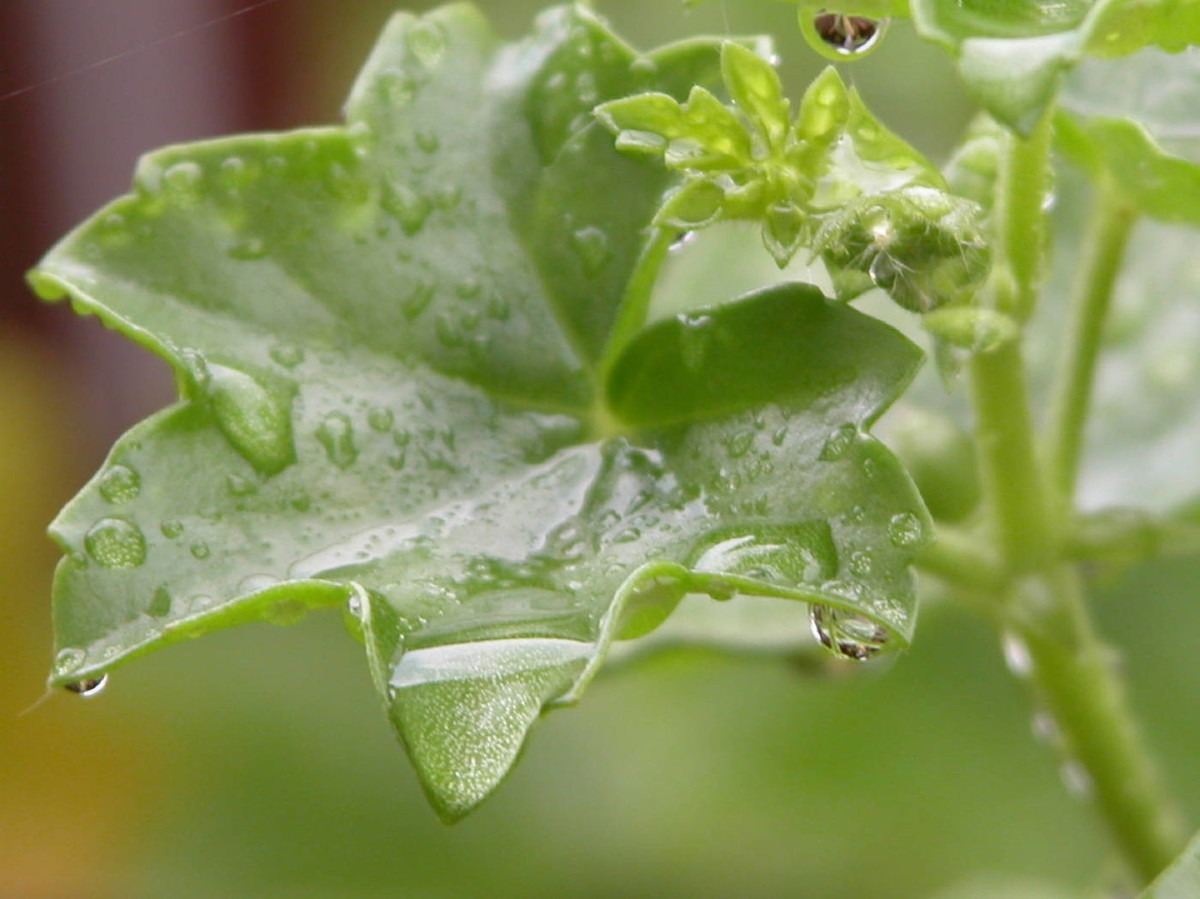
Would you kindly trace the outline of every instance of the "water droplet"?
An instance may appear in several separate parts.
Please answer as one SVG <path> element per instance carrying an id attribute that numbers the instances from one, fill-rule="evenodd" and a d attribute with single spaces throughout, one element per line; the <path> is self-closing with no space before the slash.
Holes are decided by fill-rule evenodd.
<path id="1" fill-rule="evenodd" d="M 147 609 L 148 614 L 159 619 L 169 614 L 171 608 L 172 600 L 171 595 L 165 587 L 160 586 L 155 592 Z"/>
<path id="2" fill-rule="evenodd" d="M 416 143 L 420 150 L 427 153 L 435 153 L 440 147 L 440 139 L 436 133 L 428 131 L 418 131 L 415 136 Z"/>
<path id="3" fill-rule="evenodd" d="M 852 424 L 844 424 L 830 434 L 818 457 L 822 461 L 833 461 L 843 458 L 858 440 L 858 428 Z"/>
<path id="4" fill-rule="evenodd" d="M 734 458 L 738 458 L 743 456 L 750 450 L 753 445 L 755 436 L 753 431 L 746 430 L 736 433 L 729 438 L 726 444 L 727 450 L 730 456 Z"/>
<path id="5" fill-rule="evenodd" d="M 107 501 L 114 504 L 121 504 L 135 499 L 140 493 L 140 477 L 137 472 L 123 465 L 114 465 L 105 472 L 99 483 L 99 490 L 103 498 Z"/>
<path id="6" fill-rule="evenodd" d="M 97 678 L 93 677 L 84 678 L 78 681 L 65 684 L 63 689 L 86 698 L 96 696 L 104 690 L 108 683 L 109 678 L 106 673 Z"/>
<path id="7" fill-rule="evenodd" d="M 169 539 L 175 539 L 182 535 L 185 529 L 183 523 L 173 519 L 164 521 L 160 524 L 160 530 L 163 535 Z"/>
<path id="8" fill-rule="evenodd" d="M 60 677 L 70 674 L 82 666 L 86 658 L 86 654 L 83 650 L 76 648 L 66 648 L 61 650 L 56 654 L 53 665 L 54 674 Z"/>
<path id="9" fill-rule="evenodd" d="M 197 541 L 190 546 L 190 552 L 193 557 L 198 560 L 202 560 L 206 559 L 210 556 L 211 552 L 210 548 L 206 542 L 202 541 Z"/>
<path id="10" fill-rule="evenodd" d="M 354 463 L 358 455 L 358 450 L 354 441 L 353 427 L 349 417 L 345 413 L 335 412 L 326 416 L 317 428 L 316 437 L 323 446 L 330 461 L 339 468 L 346 469 Z"/>
<path id="11" fill-rule="evenodd" d="M 675 252 L 680 251 L 693 242 L 696 238 L 696 231 L 682 231 L 672 240 L 669 249 Z"/>
<path id="12" fill-rule="evenodd" d="M 919 516 L 911 512 L 905 512 L 894 515 L 889 522 L 888 530 L 890 542 L 895 546 L 901 548 L 912 548 L 920 545 L 924 539 L 924 526 Z"/>
<path id="13" fill-rule="evenodd" d="M 862 551 L 856 551 L 851 553 L 848 559 L 848 565 L 852 574 L 859 577 L 869 577 L 873 569 L 873 564 L 871 556 L 867 553 Z"/>
<path id="14" fill-rule="evenodd" d="M 399 222 L 405 234 L 411 237 L 421 230 L 432 209 L 432 205 L 429 200 L 407 185 L 396 184 L 384 193 L 381 201 L 383 208 Z"/>
<path id="15" fill-rule="evenodd" d="M 435 285 L 432 280 L 422 279 L 415 284 L 413 288 L 405 298 L 401 300 L 401 311 L 409 321 L 415 320 L 433 299 L 435 292 Z"/>
<path id="16" fill-rule="evenodd" d="M 1023 640 L 1014 634 L 1006 633 L 1002 639 L 1002 649 L 1005 662 L 1011 673 L 1018 678 L 1027 679 L 1031 676 L 1033 667 L 1032 659 L 1027 646 Z"/>
<path id="17" fill-rule="evenodd" d="M 218 168 L 217 175 L 219 184 L 228 190 L 233 191 L 237 190 L 249 183 L 252 179 L 245 162 L 242 158 L 234 156 L 223 160 Z"/>
<path id="18" fill-rule="evenodd" d="M 819 39 L 839 56 L 848 59 L 860 58 L 865 55 L 877 45 L 888 24 L 888 19 L 876 20 L 865 17 L 820 11 L 812 20 L 813 28 Z"/>
<path id="19" fill-rule="evenodd" d="M 394 414 L 390 409 L 381 407 L 370 410 L 367 418 L 369 426 L 374 430 L 382 433 L 390 431 L 394 424 Z"/>
<path id="20" fill-rule="evenodd" d="M 810 611 L 810 619 L 813 634 L 818 641 L 837 656 L 858 661 L 870 659 L 884 649 L 889 638 L 887 630 L 881 625 L 856 612 L 820 604 L 812 604 Z"/>
<path id="21" fill-rule="evenodd" d="M 209 377 L 207 387 L 212 410 L 220 428 L 235 449 L 255 468 L 267 474 L 276 474 L 295 460 L 291 429 L 291 396 L 280 390 L 270 390 L 256 379 L 241 371 L 212 363 L 208 367 Z"/>
<path id="22" fill-rule="evenodd" d="M 1031 720 L 1031 730 L 1033 735 L 1038 741 L 1051 746 L 1057 746 L 1061 744 L 1061 734 L 1057 721 L 1050 712 L 1043 709 L 1035 712 Z"/>
<path id="23" fill-rule="evenodd" d="M 305 352 L 303 348 L 289 344 L 281 344 L 274 347 L 270 350 L 270 356 L 275 362 L 284 367 L 290 369 L 300 364 L 305 358 Z"/>
<path id="24" fill-rule="evenodd" d="M 457 207 L 462 197 L 462 191 L 460 186 L 451 184 L 443 185 L 436 189 L 433 195 L 433 203 L 440 209 L 448 211 Z"/>
<path id="25" fill-rule="evenodd" d="M 455 289 L 458 296 L 465 299 L 474 297 L 478 295 L 482 288 L 482 282 L 476 277 L 472 276 L 468 276 L 458 283 Z"/>
<path id="26" fill-rule="evenodd" d="M 181 206 L 192 206 L 200 201 L 200 189 L 203 173 L 200 165 L 194 162 L 180 162 L 168 168 L 163 174 L 162 178 L 163 190 L 169 199 Z"/>
<path id="27" fill-rule="evenodd" d="M 412 24 L 407 30 L 406 39 L 408 48 L 422 65 L 428 69 L 432 69 L 438 66 L 445 52 L 446 42 L 442 27 L 436 22 L 423 19 Z"/>
<path id="28" fill-rule="evenodd" d="M 580 258 L 584 272 L 589 277 L 596 277 L 605 267 L 611 258 L 607 235 L 599 227 L 590 226 L 574 231 L 571 236 L 571 247 Z"/>
<path id="29" fill-rule="evenodd" d="M 257 492 L 257 485 L 245 478 L 231 473 L 226 479 L 227 486 L 231 495 L 240 497 L 251 495 Z"/>
<path id="30" fill-rule="evenodd" d="M 145 539 L 140 529 L 134 524 L 126 520 L 117 518 L 106 518 L 100 520 L 90 528 L 85 537 L 85 547 L 89 555 L 105 568 L 136 568 L 145 562 L 146 552 Z"/>
<path id="31" fill-rule="evenodd" d="M 242 261 L 250 261 L 264 258 L 267 254 L 267 249 L 263 239 L 252 237 L 237 242 L 229 249 L 228 254 L 231 258 Z"/>
<path id="32" fill-rule="evenodd" d="M 487 306 L 487 313 L 489 318 L 498 321 L 505 321 L 509 319 L 511 315 L 511 307 L 508 301 L 504 297 L 497 294 L 492 296 L 489 300 Z"/>
<path id="33" fill-rule="evenodd" d="M 311 506 L 311 498 L 305 494 L 301 494 L 291 499 L 290 504 L 293 509 L 300 512 L 306 512 Z"/>
<path id="34" fill-rule="evenodd" d="M 379 76 L 378 83 L 388 102 L 397 107 L 404 107 L 412 102 L 417 92 L 417 85 L 413 78 L 400 70 L 393 69 L 384 72 Z"/>
<path id="35" fill-rule="evenodd" d="M 1071 795 L 1079 799 L 1084 799 L 1090 796 L 1093 791 L 1093 782 L 1091 776 L 1087 770 L 1079 761 L 1071 759 L 1063 762 L 1060 768 L 1060 775 L 1063 785 Z"/>

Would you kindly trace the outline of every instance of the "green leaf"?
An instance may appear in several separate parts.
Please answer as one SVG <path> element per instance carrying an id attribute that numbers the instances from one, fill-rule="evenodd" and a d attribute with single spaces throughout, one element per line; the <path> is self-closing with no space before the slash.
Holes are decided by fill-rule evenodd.
<path id="1" fill-rule="evenodd" d="M 1072 75 L 1064 88 L 1063 105 L 1079 115 L 1060 114 L 1055 122 L 1059 146 L 1095 178 L 1101 179 L 1116 188 L 1132 208 L 1163 221 L 1200 225 L 1200 140 L 1196 136 L 1200 120 L 1194 100 L 1200 85 L 1200 58 L 1191 53 L 1173 57 L 1156 51 L 1147 51 L 1118 62 L 1088 62 Z"/>
<path id="2" fill-rule="evenodd" d="M 1177 51 L 1200 40 L 1200 2 L 1193 0 L 1067 0 L 913 0 L 912 13 L 917 30 L 923 36 L 944 46 L 956 57 L 963 80 L 971 94 L 990 114 L 1018 133 L 1027 135 L 1053 100 L 1063 76 L 1087 54 L 1110 56 L 1129 53 L 1152 44 Z"/>
<path id="3" fill-rule="evenodd" d="M 56 685 L 97 677 L 130 658 L 183 638 L 251 620 L 292 621 L 310 607 L 348 603 L 348 628 L 363 640 L 375 685 L 436 809 L 453 821 L 496 789 L 542 709 L 575 701 L 603 661 L 611 640 L 652 631 L 687 593 L 764 595 L 814 602 L 861 619 L 900 648 L 912 637 L 914 597 L 906 566 L 925 538 L 925 514 L 906 474 L 865 429 L 912 375 L 921 354 L 893 330 L 795 286 L 713 308 L 708 322 L 661 324 L 635 338 L 639 260 L 653 257 L 646 233 L 669 188 L 670 173 L 619 153 L 590 117 L 595 104 L 641 91 L 677 99 L 719 75 L 718 46 L 699 40 L 638 57 L 583 7 L 552 9 L 529 40 L 503 46 L 471 5 L 451 5 L 422 18 L 394 17 L 352 92 L 345 127 L 235 138 L 164 149 L 141 161 L 133 193 L 116 201 L 64 240 L 30 277 L 42 297 L 63 297 L 163 356 L 177 370 L 181 402 L 135 427 L 52 527 L 67 553 L 55 577 Z M 632 398 L 624 386 L 662 351 L 693 362 L 711 354 L 717 365 L 678 371 Z M 713 406 L 714 375 L 728 382 Z"/>
<path id="4" fill-rule="evenodd" d="M 752 50 L 733 42 L 723 44 L 721 60 L 723 79 L 733 101 L 755 126 L 769 149 L 777 151 L 781 149 L 790 124 L 789 102 L 783 95 L 781 82 L 773 66 Z"/>
<path id="5" fill-rule="evenodd" d="M 1200 834 L 1198 834 L 1172 864 L 1156 878 L 1152 884 L 1139 894 L 1139 899 L 1188 899 L 1200 894 Z"/>

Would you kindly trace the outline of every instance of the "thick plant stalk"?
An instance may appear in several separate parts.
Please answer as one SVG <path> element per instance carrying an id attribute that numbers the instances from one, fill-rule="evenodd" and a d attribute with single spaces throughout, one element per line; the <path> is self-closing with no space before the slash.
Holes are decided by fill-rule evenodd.
<path id="1" fill-rule="evenodd" d="M 1183 848 L 1183 834 L 1155 766 L 1140 737 L 1109 649 L 1100 641 L 1088 613 L 1078 572 L 1064 561 L 1065 517 L 1049 498 L 1034 436 L 1020 338 L 972 360 L 972 395 L 983 486 L 1007 588 L 995 593 L 1002 621 L 1037 696 L 1056 720 L 1069 762 L 1081 766 L 1092 797 L 1132 870 L 1147 883 Z M 1006 275 L 998 302 L 1024 319 L 1035 309 L 1041 275 L 1041 236 L 1044 232 L 1043 197 L 1049 169 L 1049 117 L 1026 142 L 1010 136 L 997 197 L 997 264 Z M 1079 362 L 1071 365 L 1072 397 L 1088 395 L 1103 314 L 1090 309 L 1076 317 L 1098 336 Z M 1110 292 L 1117 265 L 1106 273 L 1098 260 L 1087 290 Z M 1110 250 L 1124 239 L 1111 221 L 1107 229 L 1098 225 L 1092 239 L 1105 242 Z M 1070 416 L 1069 428 L 1081 434 L 1087 407 Z"/>

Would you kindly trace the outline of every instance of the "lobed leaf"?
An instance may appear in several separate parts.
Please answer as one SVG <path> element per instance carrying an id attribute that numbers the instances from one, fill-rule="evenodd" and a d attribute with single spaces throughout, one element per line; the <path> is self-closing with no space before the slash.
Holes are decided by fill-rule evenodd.
<path id="1" fill-rule="evenodd" d="M 671 175 L 618 152 L 590 115 L 596 104 L 642 91 L 680 103 L 695 84 L 715 84 L 720 67 L 717 44 L 697 40 L 639 57 L 582 6 L 549 10 L 526 41 L 502 45 L 474 7 L 457 3 L 418 19 L 401 13 L 391 21 L 351 94 L 345 126 L 169 147 L 142 160 L 132 193 L 109 206 L 55 247 L 30 278 L 43 298 L 70 300 L 165 358 L 177 370 L 181 402 L 133 428 L 52 527 L 67 554 L 55 578 L 56 686 L 99 676 L 128 659 L 182 638 L 253 620 L 291 621 L 310 607 L 347 603 L 349 628 L 363 641 L 376 687 L 436 809 L 453 821 L 494 791 L 544 708 L 575 701 L 603 661 L 611 641 L 652 631 L 687 593 L 764 595 L 814 602 L 866 616 L 902 647 L 912 636 L 915 603 L 907 565 L 925 538 L 925 511 L 897 460 L 864 431 L 918 367 L 921 354 L 899 334 L 802 286 L 784 286 L 713 308 L 694 320 L 661 323 L 628 341 L 631 292 Z"/>

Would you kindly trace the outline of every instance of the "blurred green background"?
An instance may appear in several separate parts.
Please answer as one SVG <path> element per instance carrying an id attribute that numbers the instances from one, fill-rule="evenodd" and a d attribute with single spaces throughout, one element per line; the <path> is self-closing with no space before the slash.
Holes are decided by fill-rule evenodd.
<path id="1" fill-rule="evenodd" d="M 171 396 L 164 367 L 64 308 L 40 309 L 19 283 L 20 272 L 76 218 L 123 188 L 137 154 L 165 142 L 217 133 L 333 121 L 354 72 L 394 4 L 376 0 L 283 0 L 201 28 L 247 3 L 181 2 L 174 20 L 161 0 L 93 0 L 88 21 L 77 2 L 5 0 L 0 15 L 0 236 L 4 236 L 0 290 L 0 571 L 6 573 L 0 635 L 0 897 L 83 899 L 94 897 L 463 897 L 467 896 L 952 897 L 1099 895 L 1111 872 L 1106 839 L 1086 803 L 1062 789 L 1054 756 L 1030 735 L 1030 701 L 1004 668 L 993 633 L 949 604 L 926 609 L 914 648 L 885 670 L 832 667 L 816 672 L 768 658 L 731 658 L 701 651 L 666 653 L 623 668 L 595 683 L 582 706 L 544 721 L 514 776 L 482 810 L 451 830 L 430 812 L 375 700 L 359 648 L 331 612 L 286 629 L 260 625 L 210 636 L 122 668 L 104 695 L 86 702 L 63 694 L 18 717 L 40 694 L 50 658 L 49 583 L 56 552 L 43 535 L 48 520 L 100 462 L 111 437 Z M 1102 629 L 1122 650 L 1135 704 L 1185 806 L 1200 818 L 1200 670 L 1194 650 L 1200 560 L 1150 565 L 1100 578 L 1096 607 Z M 876 55 L 846 70 L 882 119 L 937 161 L 943 160 L 971 112 L 943 55 L 897 23 Z M 802 43 L 790 4 L 715 0 L 689 12 L 673 0 L 609 0 L 596 4 L 634 44 L 645 47 L 696 32 L 773 32 L 794 94 L 825 64 Z M 540 3 L 483 1 L 503 32 L 521 34 Z M 129 55 L 16 95 L 3 95 L 131 48 Z M 189 92 L 220 88 L 218 95 L 139 94 L 159 76 Z M 84 108 L 101 124 L 79 133 Z"/>

